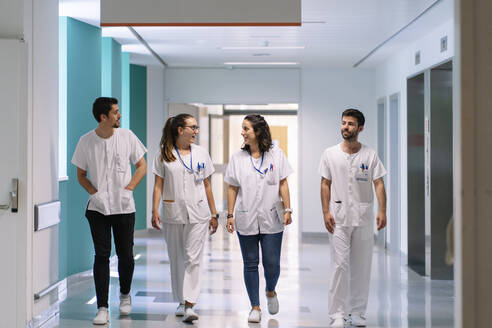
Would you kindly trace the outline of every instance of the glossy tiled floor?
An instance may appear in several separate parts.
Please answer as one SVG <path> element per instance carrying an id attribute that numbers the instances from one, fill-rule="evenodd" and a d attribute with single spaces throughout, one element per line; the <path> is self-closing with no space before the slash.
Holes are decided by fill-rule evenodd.
<path id="1" fill-rule="evenodd" d="M 280 312 L 273 317 L 267 313 L 265 296 L 260 297 L 263 315 L 261 324 L 248 324 L 249 302 L 243 282 L 241 256 L 236 235 L 231 235 L 221 229 L 207 242 L 203 268 L 202 292 L 196 308 L 201 318 L 193 324 L 197 327 L 329 327 L 330 323 L 327 314 L 327 303 L 329 260 L 329 245 L 325 243 L 314 243 L 298 244 L 297 228 L 292 225 L 284 236 L 282 259 L 282 269 L 277 290 L 280 304 Z M 368 312 L 368 327 L 453 327 L 453 283 L 449 281 L 431 281 L 418 275 L 406 267 L 399 256 L 387 254 L 384 250 L 375 248 Z M 176 303 L 171 302 L 169 264 L 162 235 L 155 231 L 136 233 L 135 248 L 136 264 L 132 288 L 133 312 L 129 317 L 120 317 L 118 311 L 118 282 L 116 268 L 112 267 L 110 298 L 111 323 L 107 327 L 184 327 L 192 325 L 182 323 L 174 315 Z M 91 279 L 69 287 L 66 300 L 60 304 L 60 314 L 42 327 L 91 327 L 96 310 L 94 295 L 93 283 Z M 265 289 L 263 282 L 259 288 Z"/>

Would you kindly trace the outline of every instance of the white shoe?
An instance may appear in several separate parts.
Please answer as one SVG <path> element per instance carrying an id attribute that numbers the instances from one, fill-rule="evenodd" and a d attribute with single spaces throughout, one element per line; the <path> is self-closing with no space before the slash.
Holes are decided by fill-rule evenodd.
<path id="1" fill-rule="evenodd" d="M 345 327 L 345 322 L 344 318 L 339 317 L 334 319 L 331 325 L 332 328 L 341 328 Z"/>
<path id="2" fill-rule="evenodd" d="M 175 315 L 178 316 L 184 316 L 185 314 L 185 307 L 184 303 L 180 303 L 177 308 L 175 312 Z"/>
<path id="3" fill-rule="evenodd" d="M 351 321 L 351 325 L 355 326 L 356 327 L 366 327 L 366 319 L 363 315 L 357 314 L 351 314 L 350 317 Z"/>
<path id="4" fill-rule="evenodd" d="M 261 320 L 261 312 L 260 310 L 252 309 L 248 317 L 248 322 L 253 323 L 259 323 Z"/>
<path id="5" fill-rule="evenodd" d="M 126 295 L 120 294 L 120 305 L 119 307 L 120 315 L 126 316 L 130 314 L 132 309 L 131 301 L 131 297 L 130 294 Z"/>
<path id="6" fill-rule="evenodd" d="M 195 320 L 198 320 L 199 317 L 197 313 L 190 307 L 186 307 L 183 319 L 183 322 L 191 323 L 192 322 Z"/>
<path id="7" fill-rule="evenodd" d="M 276 292 L 275 291 L 275 295 L 273 297 L 269 297 L 267 293 L 268 312 L 273 315 L 279 312 L 279 304 Z"/>
<path id="8" fill-rule="evenodd" d="M 96 325 L 104 325 L 108 323 L 109 321 L 109 315 L 108 308 L 102 307 L 100 307 L 93 321 L 93 324 Z"/>

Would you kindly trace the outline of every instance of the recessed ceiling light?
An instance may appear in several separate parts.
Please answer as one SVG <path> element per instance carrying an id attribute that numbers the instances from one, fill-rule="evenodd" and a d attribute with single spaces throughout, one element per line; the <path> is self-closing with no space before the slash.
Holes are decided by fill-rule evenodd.
<path id="1" fill-rule="evenodd" d="M 267 50 L 265 49 L 272 50 L 290 50 L 301 49 L 305 49 L 305 46 L 228 46 L 226 47 L 219 47 L 219 49 L 224 50 Z"/>
<path id="2" fill-rule="evenodd" d="M 298 62 L 224 62 L 224 65 L 232 66 L 237 65 L 251 65 L 249 66 L 260 65 L 264 66 L 267 65 L 298 65 Z"/>
<path id="3" fill-rule="evenodd" d="M 279 38 L 282 36 L 278 35 L 251 35 L 250 38 L 261 38 L 266 39 L 275 38 Z"/>
<path id="4" fill-rule="evenodd" d="M 305 24 L 326 24 L 326 21 L 303 21 L 300 23 Z"/>

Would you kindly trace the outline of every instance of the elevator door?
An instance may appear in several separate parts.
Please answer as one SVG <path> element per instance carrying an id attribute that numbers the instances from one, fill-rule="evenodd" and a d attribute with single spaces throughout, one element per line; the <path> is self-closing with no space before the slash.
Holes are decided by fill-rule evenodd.
<path id="1" fill-rule="evenodd" d="M 408 219 L 408 266 L 421 275 L 425 275 L 426 252 L 425 223 L 425 178 L 424 133 L 424 114 L 425 110 L 424 93 L 424 74 L 420 74 L 407 80 L 407 155 Z"/>
<path id="2" fill-rule="evenodd" d="M 431 254 L 430 274 L 432 279 L 453 279 L 453 267 L 445 264 L 446 245 L 446 228 L 453 212 L 453 178 L 452 109 L 452 63 L 448 62 L 431 70 L 430 75 L 430 149 L 431 153 L 430 160 L 430 193 L 431 201 L 430 216 L 431 238 L 430 246 Z"/>

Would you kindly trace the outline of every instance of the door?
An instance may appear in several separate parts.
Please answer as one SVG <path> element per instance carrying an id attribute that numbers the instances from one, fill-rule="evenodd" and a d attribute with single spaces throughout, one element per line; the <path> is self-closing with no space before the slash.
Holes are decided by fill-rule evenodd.
<path id="1" fill-rule="evenodd" d="M 378 119 L 378 155 L 384 167 L 387 168 L 386 151 L 386 141 L 387 143 L 386 128 L 387 125 L 386 120 L 386 100 L 384 97 L 379 99 L 377 103 Z M 378 232 L 376 226 L 374 226 L 376 237 L 376 243 L 378 246 L 386 248 L 386 242 L 387 244 L 386 235 L 386 231 L 390 228 L 391 224 L 391 220 L 389 220 L 387 228 L 382 230 Z M 383 179 L 386 185 L 387 180 L 385 176 Z"/>
<path id="2" fill-rule="evenodd" d="M 0 39 L 0 102 L 1 106 L 0 133 L 0 147 L 2 155 L 0 163 L 0 233 L 0 248 L 2 252 L 2 268 L 0 272 L 0 290 L 3 294 L 0 298 L 1 320 L 2 327 L 26 327 L 26 312 L 27 297 L 26 288 L 27 254 L 28 235 L 27 194 L 26 190 L 27 182 L 27 146 L 28 142 L 27 133 L 28 122 L 27 111 L 27 95 L 26 46 L 17 40 L 10 40 Z M 12 211 L 11 200 L 12 182 L 14 178 L 19 179 L 18 190 L 18 211 Z M 27 277 L 30 278 L 29 271 Z"/>
<path id="3" fill-rule="evenodd" d="M 401 158 L 400 147 L 400 94 L 398 93 L 390 96 L 389 101 L 389 160 L 388 158 L 389 165 L 389 196 L 388 200 L 389 208 L 390 237 L 389 248 L 393 251 L 399 253 L 401 248 L 401 219 L 400 202 L 401 196 L 400 192 L 401 188 L 400 167 L 400 156 Z"/>

